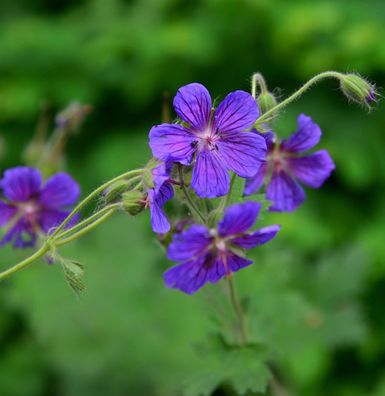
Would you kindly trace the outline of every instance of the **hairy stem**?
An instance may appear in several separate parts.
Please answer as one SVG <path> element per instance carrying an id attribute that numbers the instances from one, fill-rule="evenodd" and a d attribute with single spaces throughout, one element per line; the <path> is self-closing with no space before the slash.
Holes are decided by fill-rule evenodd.
<path id="1" fill-rule="evenodd" d="M 55 238 L 55 240 L 58 240 L 67 237 L 75 232 L 80 230 L 87 226 L 106 213 L 113 209 L 117 209 L 122 205 L 119 203 L 115 203 L 117 204 L 112 204 L 107 206 L 96 212 L 87 218 L 80 222 L 76 224 L 72 227 L 58 234 Z"/>
<path id="2" fill-rule="evenodd" d="M 46 240 L 39 250 L 38 250 L 33 254 L 7 270 L 0 272 L 0 281 L 30 265 L 45 255 L 50 250 L 58 246 L 64 245 L 85 234 L 108 218 L 118 209 L 119 205 L 111 205 L 96 213 L 70 229 L 62 232 L 64 228 L 75 215 L 89 202 L 111 185 L 120 180 L 126 178 L 131 178 L 127 181 L 135 181 L 140 178 L 143 171 L 141 168 L 137 170 L 129 171 L 105 183 L 96 189 L 77 205 L 71 213 L 67 217 Z M 70 234 L 78 229 L 79 231 L 71 235 Z M 61 239 L 61 238 L 68 236 L 67 238 Z"/>
<path id="3" fill-rule="evenodd" d="M 267 90 L 266 82 L 261 73 L 254 73 L 252 77 L 251 92 L 254 99 L 256 99 L 257 93 L 257 88 L 259 85 L 261 93 L 262 92 L 266 92 Z"/>
<path id="4" fill-rule="evenodd" d="M 55 240 L 54 245 L 58 247 L 66 244 L 82 236 L 100 224 L 108 218 L 115 212 L 117 208 L 110 208 L 110 209 L 96 220 L 87 226 L 83 228 L 79 231 L 66 238 L 62 239 Z"/>
<path id="5" fill-rule="evenodd" d="M 0 273 L 0 281 L 23 269 L 36 261 L 40 258 L 44 256 L 50 249 L 50 246 L 46 243 L 44 243 L 39 250 L 37 250 L 34 254 L 20 262 L 14 266 Z"/>
<path id="6" fill-rule="evenodd" d="M 48 242 L 51 242 L 63 229 L 75 215 L 77 213 L 89 202 L 94 198 L 105 190 L 111 185 L 120 180 L 129 177 L 141 175 L 143 171 L 142 169 L 130 171 L 116 177 L 105 183 L 96 189 L 77 205 L 73 210 L 67 217 L 56 229 L 53 233 L 48 239 Z M 132 177 L 130 181 L 134 180 Z"/>
<path id="7" fill-rule="evenodd" d="M 289 97 L 283 101 L 279 103 L 274 107 L 262 115 L 257 121 L 258 124 L 269 121 L 273 118 L 274 113 L 286 106 L 290 103 L 298 98 L 313 85 L 325 78 L 333 78 L 340 79 L 344 75 L 338 72 L 332 71 L 327 71 L 318 74 L 305 83 L 302 87 Z"/>
<path id="8" fill-rule="evenodd" d="M 238 320 L 238 323 L 240 335 L 240 342 L 243 347 L 247 344 L 247 335 L 245 319 L 242 307 L 237 294 L 234 280 L 231 274 L 227 276 L 227 281 L 229 292 L 230 301 Z"/>

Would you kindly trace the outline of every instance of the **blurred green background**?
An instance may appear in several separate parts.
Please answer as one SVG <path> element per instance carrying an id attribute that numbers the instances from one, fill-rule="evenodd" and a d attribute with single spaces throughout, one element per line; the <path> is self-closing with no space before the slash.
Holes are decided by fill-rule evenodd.
<path id="1" fill-rule="evenodd" d="M 21 152 L 33 135 L 42 103 L 49 103 L 52 115 L 75 99 L 93 105 L 93 110 L 80 134 L 70 140 L 66 168 L 80 181 L 84 195 L 100 183 L 124 171 L 144 164 L 150 155 L 146 140 L 151 126 L 160 122 L 163 91 L 173 95 L 179 86 L 195 81 L 203 82 L 216 98 L 236 89 L 249 89 L 250 75 L 259 70 L 282 99 L 316 73 L 330 69 L 361 72 L 379 85 L 385 86 L 385 5 L 384 1 L 186 0 L 55 0 L 1 0 L 0 7 L 0 133 L 2 140 L 1 169 L 21 163 Z M 335 81 L 323 82 L 282 114 L 275 129 L 282 137 L 295 129 L 298 112 L 310 114 L 323 130 L 322 148 L 330 150 L 338 169 L 320 191 L 307 191 L 308 200 L 295 214 L 272 214 L 262 221 L 284 225 L 276 241 L 253 252 L 256 264 L 236 275 L 241 293 L 249 296 L 255 314 L 256 337 L 275 346 L 280 369 L 294 396 L 385 396 L 385 323 L 384 308 L 385 272 L 385 218 L 384 103 L 379 103 L 370 115 L 355 105 L 347 104 Z M 0 396 L 70 396 L 177 395 L 202 362 L 191 347 L 205 339 L 207 333 L 215 328 L 201 294 L 192 297 L 164 288 L 161 275 L 168 265 L 150 230 L 147 212 L 133 219 L 119 214 L 91 234 L 62 251 L 86 265 L 88 290 L 79 302 L 64 282 L 60 267 L 38 264 L 0 285 Z M 6 268 L 26 254 L 6 248 L 1 251 L 1 269 Z"/>

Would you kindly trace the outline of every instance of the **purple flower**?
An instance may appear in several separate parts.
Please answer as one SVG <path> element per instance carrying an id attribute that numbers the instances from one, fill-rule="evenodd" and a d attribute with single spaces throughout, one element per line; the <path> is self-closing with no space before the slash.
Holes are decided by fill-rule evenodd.
<path id="1" fill-rule="evenodd" d="M 6 226 L 8 230 L 3 238 L 0 242 L 1 245 L 12 242 L 14 247 L 21 248 L 34 246 L 38 235 L 48 233 L 53 227 L 57 226 L 68 216 L 70 207 L 75 204 L 78 199 L 80 192 L 78 184 L 66 173 L 59 173 L 49 178 L 43 185 L 42 176 L 39 170 L 29 167 L 16 167 L 6 171 L 0 185 L 3 192 L 3 198 L 0 198 L 0 226 Z"/>
<path id="2" fill-rule="evenodd" d="M 167 287 L 179 289 L 188 294 L 192 294 L 207 282 L 215 283 L 225 276 L 229 276 L 233 273 L 253 263 L 252 261 L 243 257 L 243 249 L 250 249 L 263 244 L 274 238 L 281 226 L 276 225 L 268 226 L 253 232 L 246 232 L 253 226 L 260 211 L 261 205 L 255 202 L 247 202 L 242 204 L 236 204 L 228 207 L 217 229 L 211 231 L 202 225 L 193 225 L 181 234 L 175 234 L 167 252 L 168 258 L 179 263 L 164 273 L 164 279 Z"/>
<path id="3" fill-rule="evenodd" d="M 318 125 L 313 122 L 311 117 L 301 114 L 298 118 L 298 130 L 287 139 L 285 139 L 281 142 L 276 142 L 273 133 L 269 132 L 264 135 L 266 140 L 268 151 L 266 162 L 261 165 L 258 171 L 251 179 L 247 180 L 245 188 L 245 195 L 249 195 L 255 193 L 261 188 L 264 183 L 267 184 L 266 191 L 266 198 L 272 202 L 271 211 L 293 211 L 305 200 L 305 193 L 297 180 L 312 188 L 319 188 L 330 175 L 335 168 L 334 163 L 329 154 L 326 150 L 320 150 L 311 154 L 301 155 L 319 143 L 321 135 L 321 130 Z"/>
<path id="4" fill-rule="evenodd" d="M 151 173 L 153 178 L 154 188 L 147 188 L 147 196 L 145 204 L 149 207 L 152 227 L 154 232 L 159 233 L 167 233 L 170 229 L 170 224 L 163 209 L 164 204 L 173 197 L 174 193 L 172 186 L 169 180 L 172 164 L 168 162 L 166 163 L 162 163 L 153 168 Z"/>
<path id="5" fill-rule="evenodd" d="M 236 91 L 229 94 L 212 113 L 212 101 L 209 93 L 203 85 L 196 83 L 192 83 L 179 89 L 174 99 L 174 107 L 177 114 L 184 121 L 183 125 L 169 124 L 163 124 L 153 127 L 150 132 L 150 146 L 155 157 L 164 160 L 169 160 L 189 166 L 195 158 L 191 184 L 198 196 L 211 198 L 224 195 L 229 191 L 229 170 L 245 178 L 253 176 L 257 168 L 266 157 L 266 145 L 261 136 L 251 132 L 242 132 L 252 127 L 259 115 L 258 107 L 251 95 L 243 91 Z"/>

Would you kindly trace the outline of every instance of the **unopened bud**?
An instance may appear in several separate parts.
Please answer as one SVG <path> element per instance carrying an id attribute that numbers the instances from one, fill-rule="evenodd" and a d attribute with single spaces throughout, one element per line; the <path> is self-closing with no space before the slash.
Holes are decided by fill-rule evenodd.
<path id="1" fill-rule="evenodd" d="M 120 200 L 122 196 L 123 193 L 127 191 L 128 187 L 128 182 L 125 180 L 120 180 L 108 187 L 104 194 L 104 196 L 106 204 L 114 203 L 115 202 Z"/>
<path id="2" fill-rule="evenodd" d="M 340 82 L 341 82 L 340 86 L 342 91 L 348 99 L 360 104 L 363 104 L 369 106 L 376 101 L 377 92 L 376 94 L 374 85 L 370 83 L 363 78 L 356 74 L 351 73 L 351 74 L 342 75 Z"/>
<path id="3" fill-rule="evenodd" d="M 141 212 L 144 208 L 144 200 L 143 202 L 144 197 L 142 192 L 138 190 L 134 190 L 126 192 L 122 195 L 122 202 L 124 210 L 128 213 L 134 216 Z"/>
<path id="4" fill-rule="evenodd" d="M 277 105 L 277 101 L 273 94 L 272 93 L 268 91 L 263 91 L 257 98 L 257 103 L 259 107 L 261 114 L 265 113 Z"/>

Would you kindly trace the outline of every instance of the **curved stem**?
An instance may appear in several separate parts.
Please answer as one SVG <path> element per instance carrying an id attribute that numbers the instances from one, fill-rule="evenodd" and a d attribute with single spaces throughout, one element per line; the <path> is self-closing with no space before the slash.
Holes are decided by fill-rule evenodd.
<path id="1" fill-rule="evenodd" d="M 64 231 L 59 233 L 55 238 L 55 240 L 57 240 L 66 237 L 74 232 L 79 230 L 83 228 L 93 221 L 112 209 L 117 209 L 121 206 L 120 203 L 116 203 L 107 206 L 100 210 L 101 211 L 96 212 L 87 218 L 68 229 Z"/>
<path id="2" fill-rule="evenodd" d="M 323 79 L 328 78 L 335 78 L 339 79 L 344 75 L 338 72 L 332 71 L 327 71 L 318 74 L 312 78 L 307 82 L 297 91 L 289 97 L 262 115 L 257 121 L 258 124 L 271 120 L 274 113 L 286 106 L 290 103 L 295 100 L 299 97 L 307 90 L 313 85 Z"/>
<path id="3" fill-rule="evenodd" d="M 116 208 L 112 208 L 97 220 L 85 227 L 76 233 L 66 238 L 55 241 L 54 245 L 57 246 L 61 246 L 66 244 L 82 236 L 100 224 L 105 220 L 111 216 L 116 210 Z"/>
<path id="4" fill-rule="evenodd" d="M 0 273 L 0 282 L 14 273 L 28 266 L 40 258 L 44 256 L 50 249 L 50 248 L 49 244 L 45 243 L 44 243 L 39 250 L 37 250 L 34 254 L 10 268 Z"/>
<path id="5" fill-rule="evenodd" d="M 229 290 L 229 294 L 231 303 L 238 320 L 238 322 L 240 333 L 240 341 L 242 346 L 247 345 L 247 335 L 245 319 L 242 307 L 237 294 L 233 277 L 231 274 L 227 276 L 227 282 Z"/>
<path id="6" fill-rule="evenodd" d="M 261 73 L 254 73 L 252 77 L 252 79 L 251 92 L 254 99 L 256 99 L 257 93 L 257 86 L 259 85 L 261 92 L 266 92 L 267 90 L 266 82 Z"/>
<path id="7" fill-rule="evenodd" d="M 63 229 L 73 217 L 76 213 L 80 211 L 85 205 L 95 197 L 102 192 L 111 185 L 120 180 L 128 177 L 133 176 L 139 175 L 144 171 L 141 169 L 135 170 L 127 172 L 121 175 L 116 177 L 105 183 L 96 189 L 77 205 L 73 210 L 67 217 L 56 229 L 50 236 L 46 242 L 51 242 Z"/>
<path id="8" fill-rule="evenodd" d="M 0 281 L 20 270 L 23 269 L 45 255 L 48 251 L 57 246 L 63 245 L 83 235 L 98 225 L 112 215 L 118 207 L 120 205 L 111 205 L 105 210 L 103 209 L 77 225 L 68 230 L 61 232 L 77 212 L 83 208 L 86 204 L 116 181 L 133 176 L 130 180 L 131 181 L 139 179 L 143 169 L 136 170 L 127 172 L 105 183 L 96 189 L 77 205 L 74 209 L 47 239 L 43 245 L 33 254 L 7 270 L 0 272 Z M 57 240 L 65 236 L 78 229 L 81 231 L 76 232 L 72 235 L 64 239 Z M 88 223 L 97 217 L 97 220 L 89 224 Z M 80 229 L 83 225 L 85 228 Z M 105 211 L 105 214 L 101 216 Z"/>
<path id="9" fill-rule="evenodd" d="M 204 224 L 206 224 L 206 220 L 192 199 L 186 187 L 184 182 L 183 171 L 182 166 L 178 164 L 178 173 L 182 191 L 186 199 L 187 203 L 188 206 L 192 213 Z"/>

